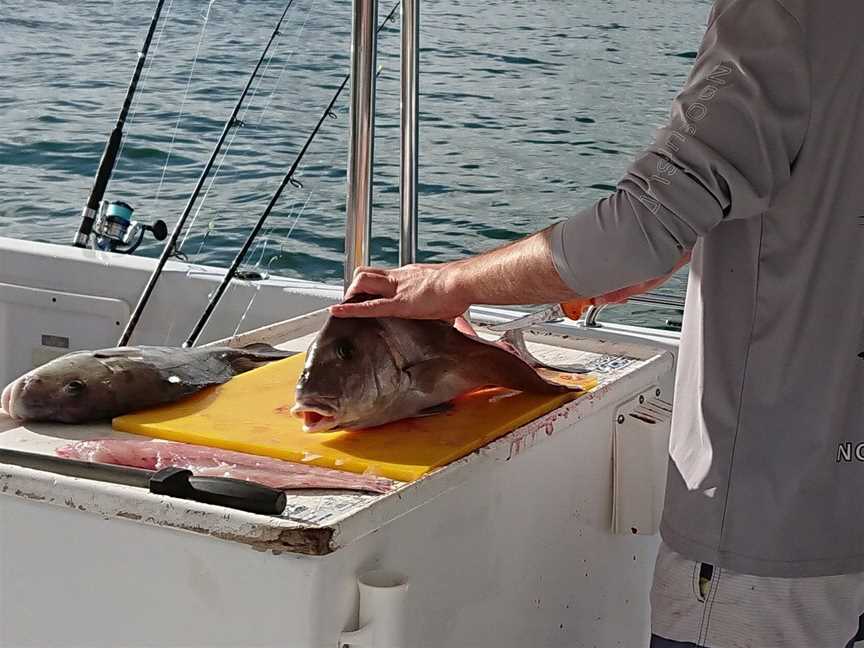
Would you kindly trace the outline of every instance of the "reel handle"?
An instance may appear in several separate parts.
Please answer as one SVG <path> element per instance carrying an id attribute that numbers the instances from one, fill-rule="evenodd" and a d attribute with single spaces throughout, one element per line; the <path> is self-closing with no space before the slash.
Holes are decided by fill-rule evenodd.
<path id="1" fill-rule="evenodd" d="M 150 231 L 155 239 L 158 241 L 162 241 L 166 239 L 168 235 L 168 230 L 167 225 L 164 220 L 158 219 L 151 225 L 140 224 L 140 225 L 143 230 Z"/>

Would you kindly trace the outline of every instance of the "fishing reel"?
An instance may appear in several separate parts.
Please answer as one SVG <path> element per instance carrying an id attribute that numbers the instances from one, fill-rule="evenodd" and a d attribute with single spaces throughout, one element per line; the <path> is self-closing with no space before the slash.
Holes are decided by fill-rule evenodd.
<path id="1" fill-rule="evenodd" d="M 145 224 L 131 220 L 134 209 L 126 203 L 121 201 L 108 202 L 103 200 L 100 205 L 93 228 L 94 236 L 94 245 L 96 249 L 124 254 L 133 254 L 143 240 L 145 233 L 149 231 L 158 242 L 163 240 L 168 236 L 167 224 L 162 220 L 157 220 L 151 225 Z"/>

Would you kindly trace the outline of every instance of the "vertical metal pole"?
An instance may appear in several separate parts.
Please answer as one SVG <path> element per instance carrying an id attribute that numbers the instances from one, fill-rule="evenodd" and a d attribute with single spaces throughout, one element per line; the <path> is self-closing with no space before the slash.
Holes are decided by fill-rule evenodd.
<path id="1" fill-rule="evenodd" d="M 418 147 L 419 77 L 418 61 L 419 57 L 419 0 L 403 0 L 402 5 L 401 40 L 401 107 L 400 118 L 401 152 L 400 157 L 401 181 L 400 266 L 416 262 L 418 209 Z"/>
<path id="2" fill-rule="evenodd" d="M 377 36 L 377 0 L 353 0 L 352 42 L 351 49 L 351 83 L 349 141 L 349 154 L 347 172 L 346 233 L 345 242 L 345 288 L 350 284 L 355 267 L 369 264 L 371 230 L 372 176 L 373 165 Z"/>

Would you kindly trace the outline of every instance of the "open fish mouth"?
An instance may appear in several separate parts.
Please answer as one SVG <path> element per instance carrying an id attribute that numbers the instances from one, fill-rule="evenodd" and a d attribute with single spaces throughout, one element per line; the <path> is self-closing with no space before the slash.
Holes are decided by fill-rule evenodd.
<path id="1" fill-rule="evenodd" d="M 324 403 L 311 401 L 299 401 L 291 409 L 291 414 L 303 420 L 303 432 L 323 432 L 337 427 L 336 412 L 334 408 Z"/>
<path id="2" fill-rule="evenodd" d="M 4 388 L 0 400 L 0 404 L 2 408 L 11 418 L 19 421 L 25 419 L 26 409 L 21 402 L 21 394 L 23 387 L 21 379 L 19 379 Z"/>
<path id="3" fill-rule="evenodd" d="M 9 416 L 14 418 L 12 407 L 12 394 L 14 383 L 11 383 L 5 387 L 2 392 L 2 396 L 0 396 L 0 405 L 2 408 Z"/>

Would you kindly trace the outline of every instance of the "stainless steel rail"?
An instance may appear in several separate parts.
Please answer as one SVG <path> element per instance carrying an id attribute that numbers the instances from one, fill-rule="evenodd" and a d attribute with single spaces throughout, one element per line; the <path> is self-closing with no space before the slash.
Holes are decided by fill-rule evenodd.
<path id="1" fill-rule="evenodd" d="M 683 311 L 684 307 L 684 299 L 665 295 L 657 294 L 647 293 L 630 298 L 627 303 L 670 308 Z M 601 326 L 597 321 L 599 313 L 609 305 L 591 306 L 585 315 L 584 326 L 588 328 L 598 328 Z"/>
<path id="2" fill-rule="evenodd" d="M 684 299 L 680 297 L 676 297 L 653 293 L 644 294 L 632 297 L 628 301 L 627 303 L 668 307 L 684 310 Z"/>
<path id="3" fill-rule="evenodd" d="M 356 267 L 369 264 L 372 208 L 372 177 L 373 171 L 377 33 L 376 27 L 378 4 L 377 0 L 353 0 L 353 10 L 351 55 L 351 83 L 349 141 L 349 153 L 347 169 L 347 190 L 345 251 L 346 255 L 344 285 L 347 290 Z"/>
<path id="4" fill-rule="evenodd" d="M 401 74 L 400 137 L 401 141 L 400 160 L 401 179 L 400 242 L 400 266 L 416 262 L 418 231 L 418 144 L 419 134 L 418 125 L 419 103 L 419 0 L 402 0 L 401 41 Z"/>

